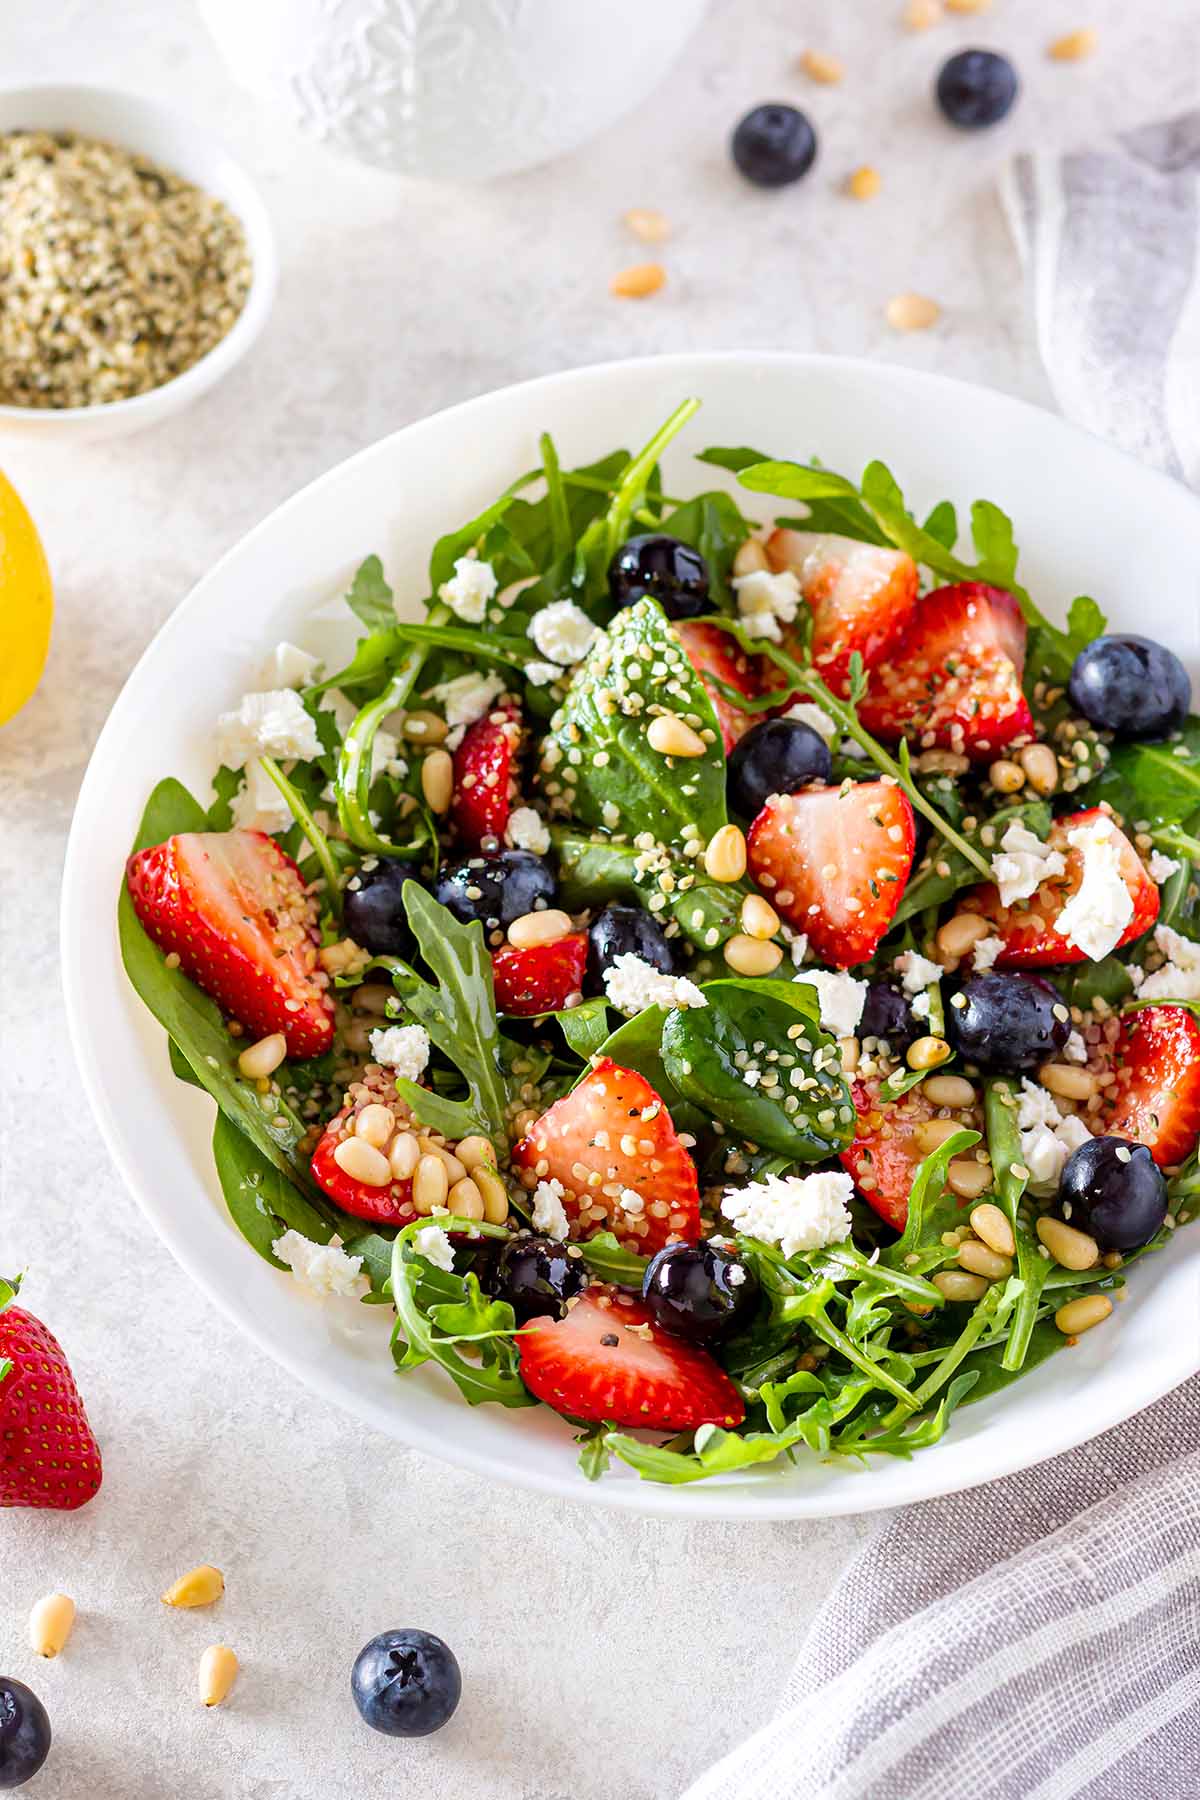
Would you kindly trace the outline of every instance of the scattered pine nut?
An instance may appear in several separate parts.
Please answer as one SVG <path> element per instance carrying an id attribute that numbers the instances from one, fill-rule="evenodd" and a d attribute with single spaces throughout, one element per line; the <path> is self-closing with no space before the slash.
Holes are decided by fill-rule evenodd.
<path id="1" fill-rule="evenodd" d="M 1094 1294 L 1080 1297 L 1063 1305 L 1054 1315 L 1056 1328 L 1070 1338 L 1090 1329 L 1111 1315 L 1113 1309 L 1111 1300 L 1104 1294 Z"/>
<path id="2" fill-rule="evenodd" d="M 814 82 L 823 85 L 833 85 L 839 83 L 844 76 L 844 66 L 839 59 L 825 53 L 810 49 L 806 49 L 801 56 L 800 63 L 803 70 Z"/>
<path id="3" fill-rule="evenodd" d="M 610 280 L 610 291 L 615 297 L 641 299 L 657 293 L 666 283 L 666 272 L 660 263 L 645 263 L 631 266 L 615 273 Z"/>
<path id="4" fill-rule="evenodd" d="M 751 894 L 743 899 L 740 915 L 741 926 L 746 935 L 764 941 L 773 938 L 780 928 L 780 919 L 774 908 L 762 896 Z"/>
<path id="5" fill-rule="evenodd" d="M 1092 28 L 1081 28 L 1053 40 L 1048 47 L 1048 54 L 1051 59 L 1061 61 L 1079 61 L 1091 55 L 1097 47 L 1098 37 L 1097 32 Z"/>
<path id="6" fill-rule="evenodd" d="M 875 197 L 881 189 L 881 178 L 877 169 L 870 165 L 862 165 L 851 173 L 846 182 L 846 189 L 850 196 L 859 200 L 865 200 Z"/>
<path id="7" fill-rule="evenodd" d="M 223 1572 L 211 1565 L 199 1565 L 176 1580 L 161 1597 L 163 1603 L 176 1608 L 191 1608 L 209 1606 L 223 1595 L 225 1587 Z"/>
<path id="8" fill-rule="evenodd" d="M 1038 1239 L 1061 1266 L 1077 1273 L 1092 1269 L 1099 1259 L 1099 1248 L 1094 1238 L 1049 1214 L 1038 1217 L 1035 1228 Z"/>
<path id="9" fill-rule="evenodd" d="M 974 1208 L 970 1215 L 970 1222 L 978 1237 L 992 1250 L 1001 1255 L 1012 1257 L 1015 1253 L 1015 1238 L 1010 1221 L 997 1205 L 987 1203 Z"/>
<path id="10" fill-rule="evenodd" d="M 285 1060 L 287 1052 L 286 1037 L 281 1033 L 274 1033 L 260 1039 L 243 1050 L 237 1058 L 240 1075 L 249 1080 L 258 1080 L 270 1076 Z"/>
<path id="11" fill-rule="evenodd" d="M 981 1298 L 988 1288 L 988 1282 L 979 1275 L 955 1269 L 945 1269 L 932 1276 L 932 1284 L 937 1287 L 948 1302 L 974 1302 Z"/>
<path id="12" fill-rule="evenodd" d="M 754 572 L 767 570 L 770 566 L 764 545 L 760 539 L 750 536 L 740 544 L 734 558 L 733 567 L 733 575 L 740 577 Z"/>
<path id="13" fill-rule="evenodd" d="M 1043 742 L 1024 746 L 1018 753 L 1018 760 L 1028 782 L 1039 795 L 1048 796 L 1054 794 L 1058 786 L 1059 773 L 1057 759 L 1052 748 Z"/>
<path id="14" fill-rule="evenodd" d="M 908 0 L 903 16 L 903 23 L 908 30 L 922 31 L 930 28 L 941 20 L 942 14 L 941 0 Z"/>
<path id="15" fill-rule="evenodd" d="M 948 1059 L 952 1053 L 949 1045 L 944 1040 L 931 1036 L 918 1038 L 909 1048 L 905 1057 L 909 1067 L 915 1070 L 926 1070 L 935 1068 Z"/>
<path id="16" fill-rule="evenodd" d="M 473 1174 L 477 1167 L 483 1166 L 495 1169 L 497 1165 L 497 1158 L 495 1148 L 489 1139 L 482 1135 L 474 1135 L 463 1139 L 457 1145 L 455 1153 L 468 1172 Z"/>
<path id="17" fill-rule="evenodd" d="M 1019 791 L 1025 781 L 1025 772 L 1022 766 L 1008 758 L 999 758 L 989 766 L 989 780 L 993 788 L 998 792 L 1007 794 Z"/>
<path id="18" fill-rule="evenodd" d="M 729 823 L 717 830 L 706 849 L 704 859 L 705 871 L 712 880 L 723 883 L 733 882 L 741 879 L 745 872 L 747 864 L 747 849 L 744 834 L 736 824 Z"/>
<path id="19" fill-rule="evenodd" d="M 990 10 L 992 0 L 943 0 L 946 10 L 953 13 L 963 15 L 976 15 Z"/>
<path id="20" fill-rule="evenodd" d="M 558 909 L 547 909 L 540 911 L 532 911 L 517 918 L 508 927 L 507 936 L 509 944 L 517 948 L 526 949 L 553 943 L 570 934 L 572 930 L 572 920 L 568 914 Z"/>
<path id="21" fill-rule="evenodd" d="M 219 1706 L 228 1696 L 234 1684 L 239 1668 L 238 1658 L 231 1649 L 223 1645 L 215 1645 L 207 1649 L 202 1656 L 199 1668 L 199 1691 L 202 1702 L 207 1707 Z"/>
<path id="22" fill-rule="evenodd" d="M 682 719 L 671 713 L 663 713 L 652 719 L 647 731 L 647 740 L 651 748 L 665 756 L 688 758 L 703 757 L 708 747 L 698 733 Z"/>
<path id="23" fill-rule="evenodd" d="M 43 1597 L 32 1608 L 29 1620 L 29 1638 L 31 1647 L 36 1654 L 51 1660 L 62 1651 L 71 1633 L 76 1615 L 76 1605 L 69 1596 L 56 1592 Z"/>
<path id="24" fill-rule="evenodd" d="M 421 763 L 421 784 L 423 796 L 434 815 L 443 815 L 449 810 L 453 796 L 454 778 L 453 761 L 448 751 L 440 747 L 430 750 Z"/>
<path id="25" fill-rule="evenodd" d="M 723 948 L 724 961 L 737 973 L 750 977 L 759 977 L 769 975 L 781 963 L 783 954 L 781 946 L 772 942 L 760 940 L 741 933 L 730 936 Z"/>
<path id="26" fill-rule="evenodd" d="M 887 304 L 885 314 L 888 323 L 894 330 L 905 332 L 924 330 L 933 326 L 941 315 L 941 309 L 937 302 L 930 298 L 913 292 L 903 292 L 892 297 Z"/>
<path id="27" fill-rule="evenodd" d="M 443 717 L 431 711 L 415 710 L 406 714 L 400 727 L 402 735 L 414 741 L 424 744 L 433 745 L 439 744 L 448 736 L 449 727 Z"/>
<path id="28" fill-rule="evenodd" d="M 631 208 L 624 215 L 624 223 L 633 235 L 645 242 L 661 242 L 669 237 L 671 230 L 670 222 L 661 211 L 653 208 Z"/>

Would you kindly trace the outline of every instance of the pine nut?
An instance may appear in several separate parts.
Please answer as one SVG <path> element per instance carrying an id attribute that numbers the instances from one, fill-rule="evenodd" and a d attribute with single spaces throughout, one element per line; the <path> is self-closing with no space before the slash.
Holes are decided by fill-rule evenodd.
<path id="1" fill-rule="evenodd" d="M 449 1186 L 447 1173 L 444 1163 L 434 1154 L 423 1154 L 418 1161 L 413 1178 L 412 1202 L 417 1213 L 424 1216 L 431 1215 L 436 1207 L 445 1207 Z"/>
<path id="2" fill-rule="evenodd" d="M 281 1033 L 273 1033 L 259 1040 L 242 1051 L 238 1058 L 239 1073 L 248 1080 L 256 1080 L 268 1077 L 283 1063 L 287 1054 L 286 1037 Z"/>
<path id="3" fill-rule="evenodd" d="M 759 977 L 769 975 L 781 962 L 783 953 L 781 946 L 772 942 L 760 940 L 743 934 L 736 934 L 727 940 L 723 948 L 724 960 L 736 973 L 750 977 Z"/>
<path id="4" fill-rule="evenodd" d="M 487 1223 L 502 1224 L 507 1221 L 509 1210 L 508 1194 L 503 1180 L 493 1167 L 479 1165 L 474 1170 L 473 1179 L 482 1197 L 484 1211 L 483 1216 Z"/>
<path id="5" fill-rule="evenodd" d="M 468 1172 L 473 1173 L 478 1166 L 483 1165 L 495 1168 L 497 1163 L 496 1152 L 490 1140 L 482 1135 L 474 1135 L 463 1139 L 457 1144 L 455 1154 Z"/>
<path id="6" fill-rule="evenodd" d="M 885 310 L 887 322 L 894 330 L 905 332 L 923 330 L 932 327 L 940 317 L 941 309 L 937 302 L 926 296 L 910 292 L 896 294 L 888 303 Z"/>
<path id="7" fill-rule="evenodd" d="M 1012 760 L 1001 758 L 991 764 L 988 771 L 990 783 L 996 791 L 1007 794 L 1017 792 L 1025 783 L 1025 773 L 1021 766 Z"/>
<path id="8" fill-rule="evenodd" d="M 1054 1315 L 1056 1327 L 1066 1336 L 1076 1336 L 1090 1329 L 1110 1316 L 1113 1309 L 1111 1300 L 1106 1295 L 1096 1294 L 1080 1297 L 1063 1305 Z"/>
<path id="9" fill-rule="evenodd" d="M 908 1049 L 906 1059 L 909 1067 L 915 1070 L 923 1070 L 936 1068 L 948 1059 L 952 1053 L 950 1047 L 944 1040 L 931 1036 L 918 1038 Z"/>
<path id="10" fill-rule="evenodd" d="M 733 565 L 733 576 L 738 577 L 768 569 L 769 564 L 765 548 L 761 540 L 751 537 L 744 540 L 735 554 Z"/>
<path id="11" fill-rule="evenodd" d="M 972 1105 L 976 1098 L 976 1092 L 972 1084 L 961 1076 L 949 1074 L 931 1076 L 923 1084 L 922 1093 L 933 1105 L 941 1107 L 963 1108 Z"/>
<path id="12" fill-rule="evenodd" d="M 953 1302 L 973 1302 L 978 1300 L 986 1293 L 989 1284 L 981 1276 L 957 1269 L 945 1269 L 932 1276 L 932 1284 L 938 1288 L 946 1300 Z"/>
<path id="13" fill-rule="evenodd" d="M 1047 796 L 1054 794 L 1058 786 L 1059 771 L 1056 755 L 1048 744 L 1036 743 L 1023 747 L 1018 754 L 1018 759 L 1030 786 L 1040 795 Z"/>
<path id="14" fill-rule="evenodd" d="M 1096 1079 L 1088 1070 L 1077 1066 L 1046 1062 L 1038 1071 L 1039 1083 L 1054 1095 L 1074 1100 L 1090 1099 L 1096 1092 Z"/>
<path id="15" fill-rule="evenodd" d="M 909 30 L 922 31 L 928 29 L 938 22 L 941 16 L 941 0 L 908 0 L 902 20 Z"/>
<path id="16" fill-rule="evenodd" d="M 1096 31 L 1091 28 L 1081 28 L 1066 34 L 1051 42 L 1048 48 L 1048 54 L 1053 60 L 1068 61 L 1080 60 L 1094 53 L 1098 40 Z"/>
<path id="17" fill-rule="evenodd" d="M 333 1154 L 335 1162 L 352 1180 L 360 1181 L 370 1186 L 382 1187 L 390 1183 L 392 1176 L 388 1161 L 381 1151 L 361 1138 L 349 1136 L 336 1146 Z"/>
<path id="18" fill-rule="evenodd" d="M 832 85 L 840 82 L 844 74 L 844 67 L 840 60 L 828 54 L 806 48 L 799 59 L 803 71 L 815 82 L 822 85 Z"/>
<path id="19" fill-rule="evenodd" d="M 937 949 L 947 958 L 956 959 L 964 957 L 979 940 L 988 935 L 990 928 L 989 923 L 979 915 L 968 912 L 956 913 L 938 929 L 935 940 Z"/>
<path id="20" fill-rule="evenodd" d="M 199 1670 L 199 1691 L 202 1702 L 207 1707 L 219 1706 L 228 1696 L 234 1684 L 239 1668 L 238 1658 L 231 1649 L 223 1645 L 209 1647 L 202 1655 Z"/>
<path id="21" fill-rule="evenodd" d="M 570 916 L 557 908 L 527 913 L 514 920 L 508 928 L 508 942 L 515 947 L 525 949 L 553 943 L 570 934 L 573 928 Z"/>
<path id="22" fill-rule="evenodd" d="M 647 740 L 651 748 L 663 755 L 686 758 L 696 758 L 705 755 L 707 746 L 695 730 L 675 714 L 664 713 L 652 719 L 647 732 Z"/>
<path id="23" fill-rule="evenodd" d="M 51 1593 L 38 1601 L 31 1610 L 29 1621 L 29 1639 L 31 1647 L 37 1655 L 50 1659 L 58 1655 L 66 1645 L 76 1617 L 76 1605 L 70 1597 L 61 1593 Z"/>
<path id="24" fill-rule="evenodd" d="M 722 883 L 738 882 L 744 874 L 747 864 L 747 850 L 745 836 L 736 824 L 726 824 L 716 832 L 706 848 L 704 859 L 705 871 L 712 880 Z"/>
<path id="25" fill-rule="evenodd" d="M 446 1170 L 448 1182 L 452 1184 L 466 1177 L 467 1169 L 461 1160 L 442 1143 L 432 1138 L 422 1135 L 417 1138 L 422 1154 L 435 1156 Z"/>
<path id="26" fill-rule="evenodd" d="M 430 751 L 424 758 L 421 765 L 421 785 L 423 795 L 431 811 L 436 815 L 443 815 L 449 810 L 453 795 L 454 778 L 453 761 L 448 751 L 438 748 Z"/>
<path id="27" fill-rule="evenodd" d="M 212 1565 L 199 1565 L 178 1578 L 161 1597 L 163 1603 L 176 1608 L 191 1608 L 208 1606 L 221 1597 L 226 1589 L 222 1572 Z"/>
<path id="28" fill-rule="evenodd" d="M 860 1058 L 861 1048 L 857 1037 L 851 1036 L 838 1039 L 838 1044 L 843 1072 L 848 1074 L 857 1069 Z"/>
<path id="29" fill-rule="evenodd" d="M 998 1253 L 979 1240 L 967 1240 L 961 1244 L 957 1259 L 961 1267 L 990 1281 L 1005 1279 L 1012 1273 L 1013 1264 L 1010 1256 Z"/>
<path id="30" fill-rule="evenodd" d="M 970 767 L 969 759 L 960 753 L 944 749 L 936 748 L 922 752 L 915 760 L 913 765 L 920 773 L 929 774 L 944 773 L 954 775 L 965 774 Z"/>
<path id="31" fill-rule="evenodd" d="M 365 982 L 351 992 L 350 1004 L 353 1009 L 376 1017 L 385 1017 L 388 1005 L 394 994 L 391 987 L 378 982 Z"/>
<path id="32" fill-rule="evenodd" d="M 975 1199 L 992 1184 L 992 1173 L 988 1166 L 966 1158 L 956 1158 L 949 1163 L 946 1176 L 947 1185 L 958 1198 Z"/>
<path id="33" fill-rule="evenodd" d="M 610 280 L 610 291 L 616 298 L 645 298 L 659 291 L 666 283 L 666 272 L 660 263 L 649 262 L 628 267 L 615 273 Z"/>
<path id="34" fill-rule="evenodd" d="M 475 1180 L 468 1176 L 464 1176 L 448 1188 L 447 1204 L 451 1212 L 457 1216 L 473 1220 L 482 1220 L 484 1216 L 484 1203 L 481 1191 Z"/>
<path id="35" fill-rule="evenodd" d="M 846 190 L 851 197 L 860 200 L 865 200 L 875 197 L 881 189 L 881 178 L 878 170 L 871 165 L 862 165 L 851 173 L 846 182 Z"/>
<path id="36" fill-rule="evenodd" d="M 978 1237 L 992 1250 L 1001 1255 L 1012 1257 L 1015 1253 L 1015 1238 L 1009 1219 L 996 1204 L 988 1203 L 974 1208 L 970 1215 L 970 1222 Z"/>
<path id="37" fill-rule="evenodd" d="M 951 1119 L 932 1119 L 916 1125 L 913 1134 L 914 1141 L 924 1156 L 932 1154 L 940 1145 L 963 1128 L 958 1121 Z"/>
<path id="38" fill-rule="evenodd" d="M 980 14 L 990 9 L 992 0 L 944 0 L 944 4 L 947 11 L 964 15 Z"/>
<path id="39" fill-rule="evenodd" d="M 421 1153 L 417 1137 L 410 1131 L 399 1131 L 392 1140 L 388 1153 L 389 1168 L 394 1179 L 403 1181 L 412 1178 L 420 1158 Z"/>
<path id="40" fill-rule="evenodd" d="M 1062 1267 L 1078 1272 L 1093 1269 L 1099 1257 L 1099 1248 L 1094 1238 L 1051 1215 L 1043 1215 L 1036 1221 L 1036 1232 L 1039 1240 Z"/>
<path id="41" fill-rule="evenodd" d="M 386 1151 L 395 1131 L 396 1121 L 391 1109 L 379 1103 L 370 1103 L 356 1117 L 354 1128 L 356 1136 L 380 1151 Z"/>
<path id="42" fill-rule="evenodd" d="M 449 728 L 445 719 L 436 713 L 424 710 L 414 710 L 406 714 L 400 727 L 402 735 L 411 740 L 428 745 L 437 745 L 442 743 L 448 734 Z"/>
<path id="43" fill-rule="evenodd" d="M 665 215 L 656 208 L 631 208 L 624 213 L 624 223 L 633 235 L 645 242 L 661 242 L 670 236 L 670 224 Z"/>
<path id="44" fill-rule="evenodd" d="M 740 917 L 743 932 L 750 937 L 764 941 L 772 938 L 780 928 L 780 919 L 774 908 L 760 896 L 751 894 L 743 900 Z"/>
<path id="45" fill-rule="evenodd" d="M 324 972 L 331 975 L 347 975 L 364 966 L 370 959 L 369 954 L 351 939 L 347 938 L 322 947 L 317 954 L 318 963 Z"/>

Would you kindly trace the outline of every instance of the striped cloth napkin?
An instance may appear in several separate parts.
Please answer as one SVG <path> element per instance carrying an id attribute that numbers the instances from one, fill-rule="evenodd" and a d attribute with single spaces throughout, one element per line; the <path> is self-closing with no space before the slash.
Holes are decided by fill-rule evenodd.
<path id="1" fill-rule="evenodd" d="M 1195 1378 L 1130 1422 L 1057 1459 L 999 1483 L 910 1508 L 891 1517 L 848 1570 L 810 1629 L 773 1721 L 694 1783 L 684 1800 L 1104 1800 L 1200 1800 L 1200 1378 Z M 1001 193 L 1028 280 L 1041 353 L 1063 414 L 1176 476 L 1200 486 L 1200 284 L 1197 279 L 1200 111 L 1124 135 L 1099 150 L 1021 156 L 1004 174 Z"/>

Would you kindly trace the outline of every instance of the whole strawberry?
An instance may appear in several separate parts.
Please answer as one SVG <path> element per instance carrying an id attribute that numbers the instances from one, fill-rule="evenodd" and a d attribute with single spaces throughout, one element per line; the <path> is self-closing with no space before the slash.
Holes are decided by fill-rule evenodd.
<path id="1" fill-rule="evenodd" d="M 102 1483 L 101 1456 L 67 1360 L 56 1339 L 39 1320 L 15 1304 L 16 1286 L 0 1278 L 0 1507 L 22 1506 L 73 1511 L 93 1498 Z"/>

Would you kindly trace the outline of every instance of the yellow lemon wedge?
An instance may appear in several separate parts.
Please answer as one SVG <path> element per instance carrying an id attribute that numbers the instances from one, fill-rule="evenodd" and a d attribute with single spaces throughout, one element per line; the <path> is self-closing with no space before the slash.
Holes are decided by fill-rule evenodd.
<path id="1" fill-rule="evenodd" d="M 0 727 L 18 712 L 35 692 L 48 654 L 53 610 L 52 588 L 49 568 L 37 530 L 22 500 L 6 478 L 0 472 Z"/>

